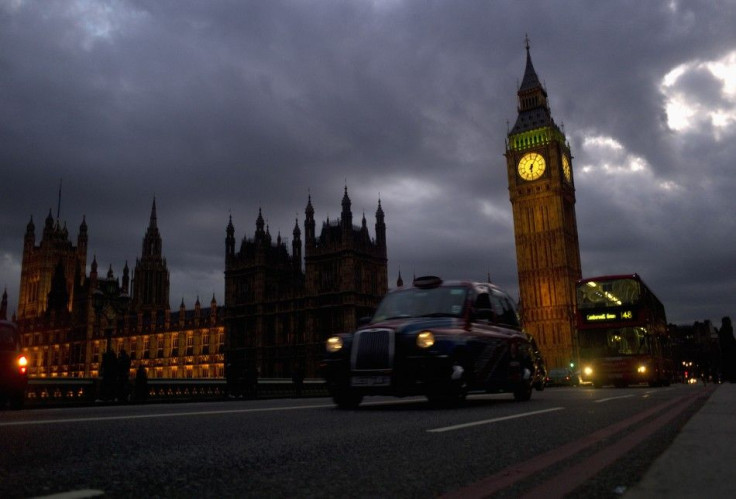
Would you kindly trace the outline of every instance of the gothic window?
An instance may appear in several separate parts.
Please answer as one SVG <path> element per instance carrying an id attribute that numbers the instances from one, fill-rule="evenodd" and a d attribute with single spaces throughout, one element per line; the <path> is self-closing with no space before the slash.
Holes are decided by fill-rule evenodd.
<path id="1" fill-rule="evenodd" d="M 209 331 L 203 331 L 202 334 L 202 338 L 201 342 L 202 344 L 201 349 L 201 353 L 204 355 L 210 354 L 209 353 L 210 336 Z"/>
<path id="2" fill-rule="evenodd" d="M 157 358 L 163 358 L 164 354 L 164 336 L 159 334 L 156 338 L 157 350 Z"/>
<path id="3" fill-rule="evenodd" d="M 193 332 L 187 332 L 186 341 L 186 356 L 190 356 L 194 354 L 193 349 L 194 340 L 193 336 Z"/>

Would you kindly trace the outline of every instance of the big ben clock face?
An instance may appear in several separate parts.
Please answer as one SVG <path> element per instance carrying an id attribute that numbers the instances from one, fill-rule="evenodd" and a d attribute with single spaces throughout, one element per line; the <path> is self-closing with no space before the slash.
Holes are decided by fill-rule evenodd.
<path id="1" fill-rule="evenodd" d="M 562 158 L 562 167 L 564 176 L 567 181 L 570 182 L 572 181 L 572 176 L 571 167 L 568 159 L 567 156 L 563 155 Z"/>
<path id="2" fill-rule="evenodd" d="M 543 156 L 537 153 L 532 152 L 524 155 L 520 160 L 518 164 L 518 172 L 522 179 L 529 181 L 539 179 L 544 172 L 546 164 Z"/>

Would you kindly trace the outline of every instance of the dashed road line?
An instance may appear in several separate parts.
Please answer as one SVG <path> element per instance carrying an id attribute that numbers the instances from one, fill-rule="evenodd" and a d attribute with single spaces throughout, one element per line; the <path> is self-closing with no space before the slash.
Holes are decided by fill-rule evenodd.
<path id="1" fill-rule="evenodd" d="M 480 425 L 484 425 L 509 420 L 521 418 L 546 413 L 562 410 L 565 409 L 562 407 L 556 407 L 548 409 L 524 413 L 484 420 L 475 421 L 456 425 L 431 429 L 426 431 L 430 433 L 439 433 L 457 430 Z"/>

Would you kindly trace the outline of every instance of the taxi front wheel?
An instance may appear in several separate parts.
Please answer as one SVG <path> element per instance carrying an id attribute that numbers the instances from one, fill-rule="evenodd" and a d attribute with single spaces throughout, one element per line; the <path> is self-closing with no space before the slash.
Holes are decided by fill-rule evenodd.
<path id="1" fill-rule="evenodd" d="M 362 401 L 363 397 L 361 394 L 350 388 L 342 388 L 333 395 L 333 400 L 339 409 L 354 409 L 358 407 Z"/>

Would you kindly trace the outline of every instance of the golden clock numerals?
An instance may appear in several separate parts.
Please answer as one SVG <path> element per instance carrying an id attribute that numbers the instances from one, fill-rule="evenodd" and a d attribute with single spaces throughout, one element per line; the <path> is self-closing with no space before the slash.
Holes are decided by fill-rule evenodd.
<path id="1" fill-rule="evenodd" d="M 545 162 L 544 157 L 537 153 L 526 153 L 520 160 L 518 164 L 518 172 L 521 178 L 528 181 L 535 180 L 541 177 L 545 170 L 546 163 Z"/>

